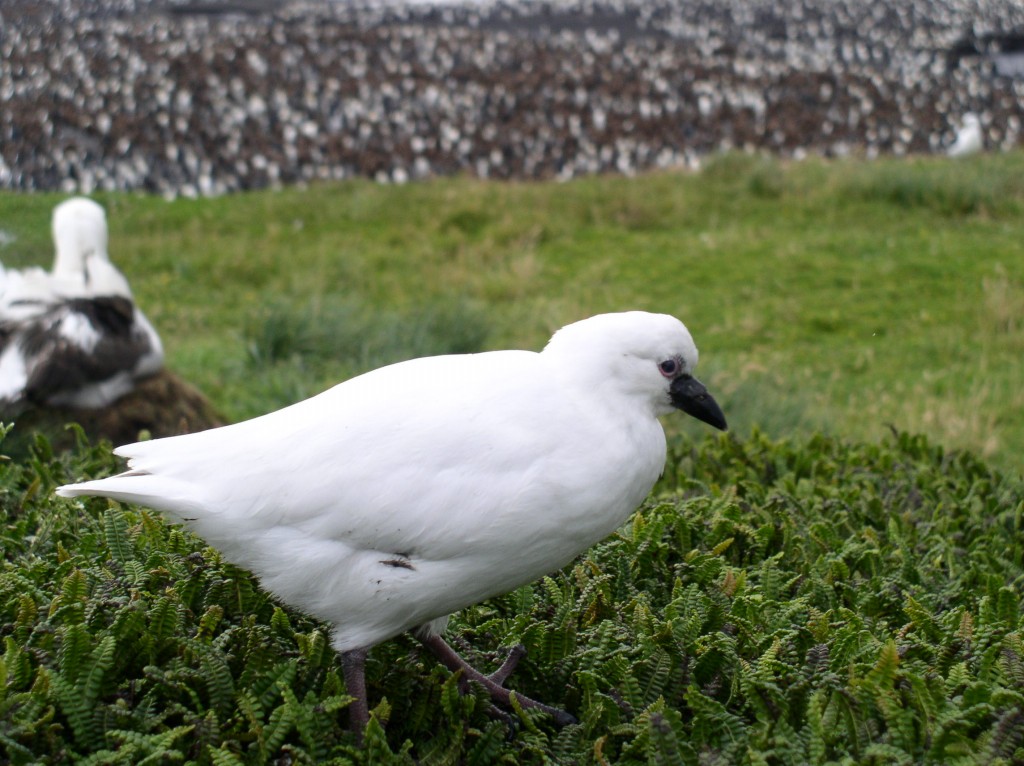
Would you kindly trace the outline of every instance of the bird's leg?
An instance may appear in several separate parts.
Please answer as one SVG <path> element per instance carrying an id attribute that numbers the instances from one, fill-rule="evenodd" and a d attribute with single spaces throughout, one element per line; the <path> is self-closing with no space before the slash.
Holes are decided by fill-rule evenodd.
<path id="1" fill-rule="evenodd" d="M 348 694 L 355 698 L 349 705 L 350 723 L 350 728 L 355 735 L 359 744 L 362 744 L 363 736 L 369 720 L 369 712 L 365 681 L 365 663 L 368 653 L 366 649 L 353 649 L 341 653 L 342 668 Z"/>
<path id="2" fill-rule="evenodd" d="M 440 662 L 452 672 L 462 672 L 464 678 L 481 684 L 495 701 L 511 709 L 511 695 L 515 693 L 516 699 L 521 707 L 541 710 L 552 717 L 556 724 L 561 726 L 576 723 L 576 719 L 565 711 L 549 706 L 518 693 L 506 689 L 501 685 L 526 651 L 522 646 L 513 649 L 503 665 L 493 674 L 489 676 L 482 674 L 470 665 L 438 635 L 418 636 L 421 643 L 435 655 Z"/>

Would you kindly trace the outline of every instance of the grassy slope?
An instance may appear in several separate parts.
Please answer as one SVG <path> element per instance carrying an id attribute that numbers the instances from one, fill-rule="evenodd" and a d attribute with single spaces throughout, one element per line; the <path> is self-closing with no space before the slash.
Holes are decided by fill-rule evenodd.
<path id="1" fill-rule="evenodd" d="M 638 308 L 676 313 L 688 323 L 705 355 L 701 375 L 723 401 L 731 423 L 743 433 L 756 423 L 777 436 L 822 428 L 850 437 L 876 439 L 887 424 L 929 435 L 944 445 L 971 448 L 1003 467 L 1017 471 L 1024 446 L 1024 169 L 1024 153 L 951 162 L 941 159 L 786 165 L 740 156 L 721 157 L 700 174 L 588 179 L 567 184 L 490 184 L 460 179 L 395 188 L 362 183 L 173 203 L 137 196 L 107 196 L 113 255 L 166 340 L 172 367 L 206 391 L 233 419 L 251 416 L 306 396 L 358 371 L 406 356 L 475 347 L 540 347 L 554 327 L 599 311 Z M 47 219 L 57 196 L 0 195 L 0 225 L 20 238 L 0 254 L 7 266 L 50 262 Z M 262 363 L 252 364 L 246 346 L 255 346 Z"/>

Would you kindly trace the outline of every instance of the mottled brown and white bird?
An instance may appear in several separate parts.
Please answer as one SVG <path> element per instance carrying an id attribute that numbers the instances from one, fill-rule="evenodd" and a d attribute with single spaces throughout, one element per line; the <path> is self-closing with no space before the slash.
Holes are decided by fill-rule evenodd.
<path id="1" fill-rule="evenodd" d="M 508 706 L 510 692 L 501 686 L 516 658 L 490 677 L 469 666 L 441 637 L 451 613 L 549 574 L 621 526 L 649 492 L 665 466 L 666 440 L 659 417 L 679 409 L 719 429 L 727 428 L 720 407 L 693 374 L 699 355 L 689 332 L 677 318 L 660 314 L 632 312 L 595 316 L 561 328 L 540 353 L 517 350 L 420 358 L 371 371 L 295 405 L 248 421 L 200 433 L 131 444 L 115 450 L 129 461 L 126 473 L 58 488 L 61 497 L 97 495 L 159 509 L 221 550 L 227 559 L 257 574 L 263 586 L 284 602 L 330 623 L 351 696 L 351 726 L 360 736 L 369 716 L 363 665 L 371 647 L 409 630 L 449 668 L 485 685 L 495 701 Z M 517 694 L 520 705 L 546 710 L 561 724 L 572 720 L 568 714 Z"/>
<path id="2" fill-rule="evenodd" d="M 52 272 L 37 267 L 0 273 L 0 412 L 11 414 L 29 407 L 63 407 L 94 409 L 105 407 L 132 389 L 136 382 L 159 371 L 163 363 L 163 348 L 157 332 L 134 302 L 127 280 L 110 261 L 107 250 L 108 236 L 105 212 L 98 203 L 80 196 L 58 204 L 53 213 L 52 230 L 56 253 Z"/>

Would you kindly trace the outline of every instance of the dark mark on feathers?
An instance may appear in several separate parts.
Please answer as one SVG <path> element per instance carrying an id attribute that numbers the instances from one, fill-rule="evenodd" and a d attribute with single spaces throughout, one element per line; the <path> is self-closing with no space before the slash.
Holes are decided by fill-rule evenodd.
<path id="1" fill-rule="evenodd" d="M 387 566 L 398 568 L 402 568 L 415 571 L 415 567 L 407 560 L 403 558 L 395 558 L 391 559 L 383 560 L 380 563 Z"/>

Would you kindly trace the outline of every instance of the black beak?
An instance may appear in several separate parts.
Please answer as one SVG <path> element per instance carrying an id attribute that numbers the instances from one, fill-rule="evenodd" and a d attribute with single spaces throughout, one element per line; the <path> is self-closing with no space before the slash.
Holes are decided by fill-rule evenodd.
<path id="1" fill-rule="evenodd" d="M 689 374 L 674 379 L 670 386 L 670 395 L 673 406 L 692 416 L 721 430 L 727 430 L 726 420 L 719 406 L 703 384 Z"/>

